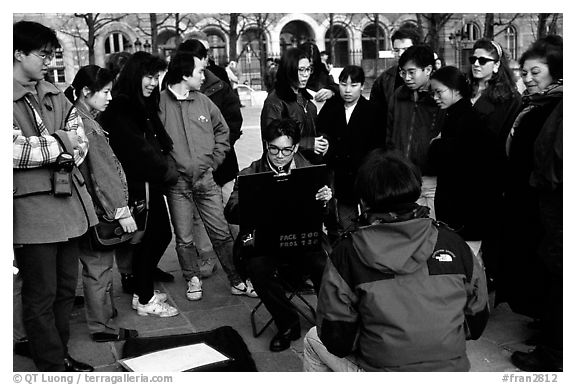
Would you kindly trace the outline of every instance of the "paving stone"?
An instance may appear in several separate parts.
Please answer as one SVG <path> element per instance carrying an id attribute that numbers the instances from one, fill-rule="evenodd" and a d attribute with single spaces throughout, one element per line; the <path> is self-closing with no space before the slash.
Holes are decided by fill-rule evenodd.
<path id="1" fill-rule="evenodd" d="M 254 360 L 259 371 L 266 372 L 302 372 L 302 361 L 294 354 L 290 350 L 276 353 L 270 352 L 263 352 L 253 353 Z"/>

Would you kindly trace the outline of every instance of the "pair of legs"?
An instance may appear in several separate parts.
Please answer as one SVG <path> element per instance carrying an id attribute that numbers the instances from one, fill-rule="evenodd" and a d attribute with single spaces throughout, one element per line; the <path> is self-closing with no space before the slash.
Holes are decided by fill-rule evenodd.
<path id="1" fill-rule="evenodd" d="M 22 289 L 21 293 L 23 321 L 29 341 L 30 350 L 33 359 L 39 371 L 65 371 L 64 361 L 68 354 L 67 346 L 69 338 L 69 318 L 73 307 L 78 271 L 78 239 L 73 239 L 65 242 L 42 244 L 28 244 L 13 248 L 22 280 Z"/>
<path id="2" fill-rule="evenodd" d="M 326 263 L 326 254 L 322 251 L 279 256 L 263 255 L 259 255 L 247 256 L 244 262 L 247 274 L 260 298 L 276 324 L 277 328 L 280 332 L 296 327 L 299 331 L 299 317 L 292 303 L 288 299 L 285 294 L 285 290 L 277 276 L 278 270 L 280 266 L 284 267 L 288 266 L 301 275 L 309 275 L 314 285 L 314 290 L 318 293 L 324 268 Z"/>
<path id="3" fill-rule="evenodd" d="M 85 301 L 86 321 L 90 334 L 99 333 L 107 333 L 118 334 L 118 329 L 114 323 L 115 309 L 113 295 L 113 272 L 114 250 L 103 251 L 94 249 L 90 236 L 86 235 L 80 239 L 80 253 L 79 257 L 82 268 L 82 282 Z"/>
<path id="4" fill-rule="evenodd" d="M 436 219 L 434 204 L 435 193 L 436 189 L 437 181 L 437 177 L 433 176 L 422 176 L 422 181 L 421 194 L 419 198 L 416 202 L 418 204 L 430 208 L 429 218 Z"/>
<path id="5" fill-rule="evenodd" d="M 171 187 L 167 195 L 169 208 L 176 239 L 176 249 L 179 261 L 184 277 L 188 281 L 194 277 L 200 277 L 200 270 L 198 262 L 198 254 L 194 240 L 194 228 L 193 213 L 196 208 L 206 230 L 209 239 L 232 287 L 242 281 L 233 264 L 233 238 L 229 226 L 224 217 L 224 208 L 221 189 L 214 181 L 212 173 L 209 169 L 197 181 L 193 182 L 181 176 L 176 184 Z"/>
<path id="6" fill-rule="evenodd" d="M 304 352 L 303 369 L 306 372 L 363 372 L 364 370 L 358 366 L 355 357 L 351 356 L 341 358 L 334 355 L 329 352 L 319 338 L 317 332 L 317 328 L 313 327 L 308 332 L 304 338 L 303 343 L 303 354 Z"/>
<path id="7" fill-rule="evenodd" d="M 208 276 L 212 273 L 215 262 L 211 255 L 214 253 L 213 247 L 201 217 L 195 204 L 193 206 L 193 241 L 196 247 L 200 261 L 200 269 L 205 276 Z M 234 183 L 234 179 L 221 187 L 223 206 L 225 207 L 232 192 Z M 236 225 L 229 224 L 230 231 L 234 239 L 236 239 L 238 234 L 238 226 Z"/>
<path id="8" fill-rule="evenodd" d="M 163 255 L 171 240 L 172 235 L 168 213 L 165 200 L 162 193 L 151 188 L 149 196 L 149 208 L 146 229 L 141 242 L 135 245 L 131 245 L 132 249 L 132 269 L 134 276 L 134 293 L 138 295 L 140 304 L 147 304 L 154 294 L 154 282 L 153 273 L 159 261 Z"/>

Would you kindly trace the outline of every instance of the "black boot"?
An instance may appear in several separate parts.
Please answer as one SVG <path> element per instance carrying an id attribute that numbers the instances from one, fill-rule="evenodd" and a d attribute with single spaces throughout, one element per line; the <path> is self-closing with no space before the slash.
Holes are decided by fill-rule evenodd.
<path id="1" fill-rule="evenodd" d="M 65 371 L 68 372 L 90 372 L 94 371 L 94 369 L 91 365 L 81 362 L 75 360 L 71 357 L 68 354 L 64 359 Z"/>
<path id="2" fill-rule="evenodd" d="M 269 347 L 272 352 L 279 352 L 287 349 L 291 346 L 291 341 L 295 341 L 299 339 L 301 334 L 300 325 L 296 323 L 296 325 L 283 331 L 279 331 L 272 339 Z"/>

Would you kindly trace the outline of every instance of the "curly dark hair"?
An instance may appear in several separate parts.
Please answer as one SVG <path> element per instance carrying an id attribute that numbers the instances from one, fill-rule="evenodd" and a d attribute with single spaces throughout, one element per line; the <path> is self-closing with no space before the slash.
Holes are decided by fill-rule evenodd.
<path id="1" fill-rule="evenodd" d="M 523 53 L 519 61 L 521 67 L 523 66 L 525 61 L 529 59 L 543 59 L 548 66 L 551 77 L 556 81 L 563 78 L 563 39 L 558 35 L 549 35 L 540 39 L 539 39 L 532 44 L 527 51 Z"/>

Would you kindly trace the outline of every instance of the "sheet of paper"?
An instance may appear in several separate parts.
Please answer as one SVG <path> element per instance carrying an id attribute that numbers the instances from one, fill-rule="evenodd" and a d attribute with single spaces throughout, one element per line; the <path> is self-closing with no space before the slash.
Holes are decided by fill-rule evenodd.
<path id="1" fill-rule="evenodd" d="M 159 351 L 120 361 L 127 369 L 136 372 L 180 372 L 210 364 L 228 360 L 229 358 L 203 342 L 198 344 L 188 345 Z"/>
<path id="2" fill-rule="evenodd" d="M 309 94 L 313 97 L 312 101 L 315 105 L 317 109 L 317 113 L 319 113 L 325 103 L 325 101 L 319 102 L 314 99 L 314 98 L 317 93 L 317 91 L 314 91 L 310 89 L 306 89 Z"/>

